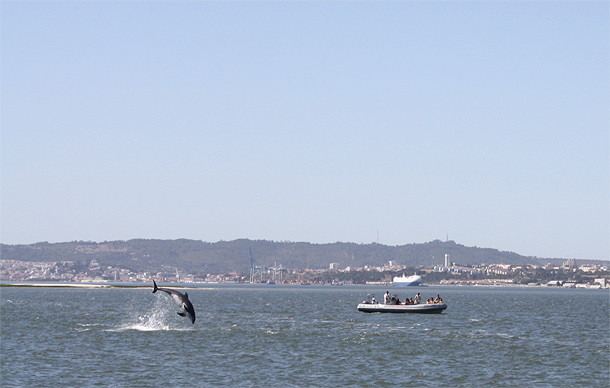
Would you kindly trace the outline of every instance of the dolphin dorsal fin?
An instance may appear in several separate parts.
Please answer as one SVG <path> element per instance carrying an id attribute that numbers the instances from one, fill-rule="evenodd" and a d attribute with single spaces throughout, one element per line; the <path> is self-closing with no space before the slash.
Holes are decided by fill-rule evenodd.
<path id="1" fill-rule="evenodd" d="M 186 291 L 184 294 L 185 298 L 189 299 L 188 298 L 188 294 Z"/>

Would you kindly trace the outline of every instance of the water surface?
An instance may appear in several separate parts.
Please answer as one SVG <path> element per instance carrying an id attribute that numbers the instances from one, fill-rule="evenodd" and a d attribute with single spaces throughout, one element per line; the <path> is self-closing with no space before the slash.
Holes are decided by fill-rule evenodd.
<path id="1" fill-rule="evenodd" d="M 606 290 L 580 290 L 525 288 L 389 288 L 402 299 L 420 290 L 424 298 L 440 294 L 449 307 L 441 314 L 369 314 L 356 311 L 356 305 L 371 292 L 380 298 L 387 288 L 367 287 L 219 286 L 187 290 L 197 313 L 196 324 L 177 315 L 178 307 L 165 293 L 151 294 L 152 289 L 93 289 L 0 287 L 1 327 L 1 387 L 107 386 L 114 387 L 162 387 L 166 386 L 297 387 L 462 387 L 483 386 L 506 387 L 610 387 L 610 293 Z"/>

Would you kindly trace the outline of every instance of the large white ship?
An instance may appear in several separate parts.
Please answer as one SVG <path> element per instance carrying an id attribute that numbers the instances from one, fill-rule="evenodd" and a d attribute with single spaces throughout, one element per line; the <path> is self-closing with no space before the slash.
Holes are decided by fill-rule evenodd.
<path id="1" fill-rule="evenodd" d="M 421 285 L 422 281 L 422 277 L 418 275 L 405 276 L 404 273 L 402 276 L 398 277 L 398 276 L 393 278 L 393 285 L 396 286 L 417 286 Z"/>

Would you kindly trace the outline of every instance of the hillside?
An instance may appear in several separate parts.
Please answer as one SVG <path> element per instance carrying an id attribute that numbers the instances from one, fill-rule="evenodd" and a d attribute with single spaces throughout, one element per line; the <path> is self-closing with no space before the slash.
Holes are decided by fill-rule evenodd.
<path id="1" fill-rule="evenodd" d="M 28 261 L 74 261 L 87 263 L 94 259 L 102 266 L 115 266 L 137 271 L 155 271 L 168 267 L 176 267 L 187 272 L 196 274 L 236 272 L 247 273 L 250 265 L 250 250 L 257 265 L 269 266 L 281 264 L 284 268 L 297 269 L 305 269 L 328 268 L 330 263 L 339 263 L 340 267 L 382 266 L 392 259 L 397 265 L 418 266 L 444 264 L 444 254 L 449 254 L 452 262 L 463 264 L 501 263 L 508 264 L 539 264 L 549 262 L 549 259 L 539 259 L 489 248 L 467 247 L 454 242 L 437 240 L 425 243 L 390 246 L 373 243 L 369 244 L 341 243 L 317 244 L 302 242 L 280 242 L 242 239 L 231 241 L 221 241 L 214 243 L 186 239 L 172 240 L 157 240 L 136 239 L 128 241 L 94 242 L 77 241 L 58 243 L 49 243 L 45 242 L 27 245 L 0 245 L 1 258 Z"/>

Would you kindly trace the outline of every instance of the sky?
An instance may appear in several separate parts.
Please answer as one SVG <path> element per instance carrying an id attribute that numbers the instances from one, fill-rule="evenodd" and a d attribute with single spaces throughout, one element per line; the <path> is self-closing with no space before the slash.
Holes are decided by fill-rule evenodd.
<path id="1" fill-rule="evenodd" d="M 498 2 L 348 1 L 174 2 L 152 1 L 1 1 L 0 6 L 1 144 L 0 241 L 8 245 L 47 242 L 185 238 L 213 242 L 241 238 L 314 243 L 348 242 L 399 245 L 449 239 L 463 245 L 491 248 L 545 258 L 610 259 L 610 83 L 609 78 L 610 4 L 606 1 L 502 1 Z"/>

